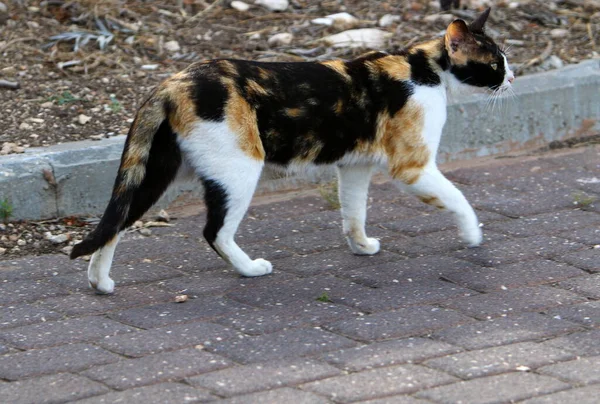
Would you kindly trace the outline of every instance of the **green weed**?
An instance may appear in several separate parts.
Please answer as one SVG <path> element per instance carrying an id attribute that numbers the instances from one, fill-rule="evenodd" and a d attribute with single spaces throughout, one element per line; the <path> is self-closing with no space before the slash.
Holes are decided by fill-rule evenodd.
<path id="1" fill-rule="evenodd" d="M 13 207 L 11 203 L 6 198 L 0 201 L 0 220 L 2 220 L 2 222 L 6 223 L 12 215 L 13 211 Z"/>
<path id="2" fill-rule="evenodd" d="M 318 301 L 327 303 L 331 303 L 332 301 L 329 296 L 327 292 L 323 292 L 320 296 L 315 299 Z"/>

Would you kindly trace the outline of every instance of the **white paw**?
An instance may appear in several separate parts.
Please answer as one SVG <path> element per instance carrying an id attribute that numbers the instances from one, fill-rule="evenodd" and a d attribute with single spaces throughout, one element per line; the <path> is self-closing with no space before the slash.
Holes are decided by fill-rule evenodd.
<path id="1" fill-rule="evenodd" d="M 479 246 L 482 242 L 483 238 L 481 229 L 478 227 L 473 227 L 469 229 L 461 231 L 461 237 L 466 244 L 470 247 L 475 247 Z"/>
<path id="2" fill-rule="evenodd" d="M 378 239 L 372 238 L 366 238 L 365 242 L 358 243 L 352 240 L 348 239 L 350 247 L 354 254 L 359 255 L 373 255 L 379 252 L 380 248 L 380 243 Z"/>
<path id="3" fill-rule="evenodd" d="M 255 277 L 264 275 L 272 273 L 272 264 L 268 261 L 260 258 L 252 261 L 250 266 L 243 268 L 236 268 L 242 276 L 251 277 Z"/>
<path id="4" fill-rule="evenodd" d="M 113 293 L 114 289 L 115 283 L 111 278 L 107 278 L 100 281 L 96 281 L 95 279 L 89 279 L 89 286 L 96 291 L 97 294 L 109 294 Z"/>

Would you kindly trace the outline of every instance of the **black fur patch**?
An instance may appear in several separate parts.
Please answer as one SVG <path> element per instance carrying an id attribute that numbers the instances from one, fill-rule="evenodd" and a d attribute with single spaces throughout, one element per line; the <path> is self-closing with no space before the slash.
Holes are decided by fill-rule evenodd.
<path id="1" fill-rule="evenodd" d="M 176 138 L 167 119 L 160 126 L 154 136 L 147 163 L 145 176 L 141 184 L 133 190 L 133 195 L 130 204 L 127 218 L 121 229 L 129 227 L 143 215 L 160 197 L 175 178 L 182 161 L 181 151 L 176 141 Z"/>
<path id="2" fill-rule="evenodd" d="M 421 85 L 432 86 L 436 86 L 441 84 L 441 77 L 433 70 L 425 53 L 422 49 L 416 52 L 408 55 L 408 61 L 411 66 L 411 80 Z"/>
<path id="3" fill-rule="evenodd" d="M 216 75 L 206 74 L 206 67 L 191 71 L 191 76 L 193 79 L 193 83 L 190 96 L 194 102 L 196 109 L 196 114 L 203 119 L 211 121 L 222 121 L 224 118 L 224 112 L 228 97 L 228 92 L 226 87 L 224 86 Z"/>
<path id="4" fill-rule="evenodd" d="M 215 248 L 214 243 L 217 237 L 219 231 L 223 226 L 227 211 L 228 196 L 223 186 L 219 183 L 211 179 L 201 178 L 205 193 L 204 197 L 207 208 L 207 223 L 204 229 L 203 234 L 210 246 L 220 255 L 219 251 Z"/>
<path id="5" fill-rule="evenodd" d="M 501 59 L 497 64 L 497 69 L 495 70 L 489 65 L 483 63 L 469 62 L 464 66 L 452 66 L 450 71 L 456 78 L 462 82 L 473 86 L 495 88 L 501 85 L 504 79 L 505 73 L 504 63 Z"/>

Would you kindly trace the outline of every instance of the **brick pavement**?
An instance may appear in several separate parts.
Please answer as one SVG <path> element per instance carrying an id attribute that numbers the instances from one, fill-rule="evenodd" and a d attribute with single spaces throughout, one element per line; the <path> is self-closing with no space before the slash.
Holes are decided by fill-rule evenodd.
<path id="1" fill-rule="evenodd" d="M 275 273 L 261 278 L 239 278 L 201 240 L 203 216 L 177 219 L 174 227 L 154 229 L 151 237 L 129 233 L 118 249 L 112 275 L 118 284 L 114 296 L 98 296 L 87 289 L 85 263 L 57 255 L 0 260 L 0 398 L 5 403 L 186 403 L 216 401 L 235 403 L 486 403 L 517 402 L 536 403 L 597 402 L 600 392 L 600 202 L 579 205 L 581 192 L 600 200 L 600 146 L 591 146 L 566 152 L 509 159 L 489 160 L 448 172 L 478 210 L 486 234 L 484 246 L 467 250 L 457 239 L 455 228 L 445 213 L 431 209 L 383 182 L 372 185 L 369 226 L 370 234 L 381 239 L 383 251 L 374 257 L 351 256 L 341 236 L 339 217 L 316 192 L 282 202 L 254 205 L 241 227 L 240 244 L 253 255 L 262 254 L 274 263 Z M 185 292 L 191 298 L 185 303 L 174 303 L 174 296 Z"/>

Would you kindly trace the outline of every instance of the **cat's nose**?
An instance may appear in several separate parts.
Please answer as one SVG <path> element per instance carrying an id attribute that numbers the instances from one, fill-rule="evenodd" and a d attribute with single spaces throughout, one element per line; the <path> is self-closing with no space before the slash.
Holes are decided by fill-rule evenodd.
<path id="1" fill-rule="evenodd" d="M 508 78 L 509 83 L 510 83 L 512 84 L 515 78 L 514 76 Z"/>

